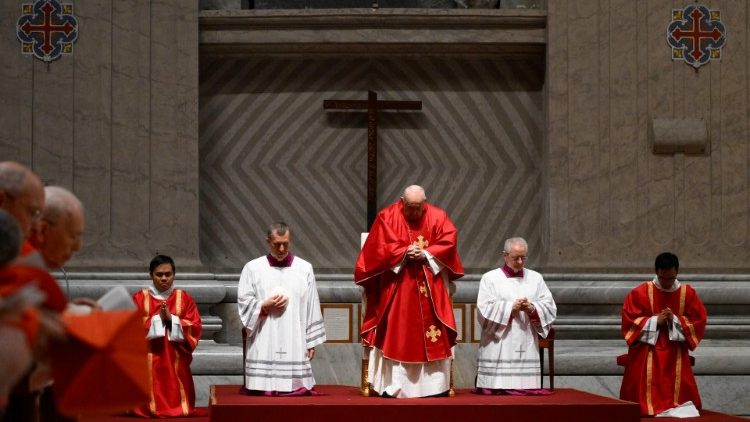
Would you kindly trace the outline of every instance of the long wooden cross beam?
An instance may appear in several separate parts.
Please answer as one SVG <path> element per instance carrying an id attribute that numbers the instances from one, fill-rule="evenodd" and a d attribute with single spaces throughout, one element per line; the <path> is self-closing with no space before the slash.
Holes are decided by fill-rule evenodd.
<path id="1" fill-rule="evenodd" d="M 323 109 L 334 110 L 367 110 L 368 133 L 367 156 L 367 225 L 366 229 L 368 232 L 376 217 L 377 209 L 377 121 L 378 111 L 385 110 L 422 110 L 422 101 L 385 101 L 377 99 L 377 93 L 368 90 L 368 100 L 324 100 Z"/>

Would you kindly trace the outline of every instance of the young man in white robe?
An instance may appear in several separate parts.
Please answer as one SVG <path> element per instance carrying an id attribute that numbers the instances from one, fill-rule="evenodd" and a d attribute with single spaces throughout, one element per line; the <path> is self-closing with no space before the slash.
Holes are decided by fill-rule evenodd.
<path id="1" fill-rule="evenodd" d="M 277 223 L 268 228 L 267 239 L 270 250 L 269 254 L 248 262 L 242 270 L 238 288 L 238 305 L 240 318 L 246 334 L 245 357 L 245 389 L 252 394 L 276 395 L 281 394 L 310 394 L 315 384 L 311 364 L 316 346 L 325 342 L 326 338 L 312 264 L 290 253 L 291 232 L 285 223 Z"/>
<path id="2" fill-rule="evenodd" d="M 528 251 L 528 244 L 523 238 L 518 237 L 505 240 L 503 253 L 504 263 L 502 267 L 484 274 L 481 278 L 477 302 L 478 312 L 478 320 L 482 328 L 482 333 L 478 354 L 478 370 L 476 386 L 479 393 L 541 394 L 541 371 L 538 350 L 538 336 L 546 337 L 556 317 L 556 305 L 542 275 L 537 272 L 524 267 Z"/>

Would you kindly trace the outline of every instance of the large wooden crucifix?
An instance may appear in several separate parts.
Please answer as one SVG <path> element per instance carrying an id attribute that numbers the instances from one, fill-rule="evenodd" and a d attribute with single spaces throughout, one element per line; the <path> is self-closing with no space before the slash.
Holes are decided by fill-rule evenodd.
<path id="1" fill-rule="evenodd" d="M 367 152 L 367 225 L 366 229 L 368 232 L 375 219 L 377 210 L 377 112 L 383 110 L 422 110 L 422 101 L 385 101 L 377 99 L 377 93 L 368 90 L 368 100 L 324 100 L 323 109 L 336 110 L 367 110 L 368 135 Z"/>

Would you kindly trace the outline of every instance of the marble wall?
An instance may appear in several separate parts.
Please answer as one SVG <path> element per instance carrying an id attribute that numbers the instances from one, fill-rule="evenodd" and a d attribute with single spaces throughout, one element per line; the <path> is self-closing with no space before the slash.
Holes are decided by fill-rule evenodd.
<path id="1" fill-rule="evenodd" d="M 447 210 L 459 230 L 459 251 L 468 272 L 494 267 L 499 260 L 502 238 L 522 234 L 534 245 L 540 244 L 543 192 L 539 157 L 542 149 L 542 63 L 540 59 L 420 58 L 269 58 L 240 60 L 214 57 L 201 59 L 200 124 L 201 254 L 205 265 L 213 272 L 238 272 L 250 258 L 266 253 L 265 229 L 272 221 L 286 221 L 293 229 L 295 251 L 315 265 L 316 271 L 326 273 L 351 273 L 359 248 L 360 232 L 366 231 L 366 202 L 367 124 L 365 112 L 326 111 L 323 106 L 324 99 L 365 100 L 369 89 L 377 92 L 381 100 L 420 100 L 423 108 L 418 112 L 383 111 L 378 114 L 378 209 L 395 202 L 407 185 L 418 183 L 426 188 L 429 201 Z"/>
<path id="2" fill-rule="evenodd" d="M 747 48 L 742 44 L 747 37 L 750 6 L 746 1 L 724 1 L 708 5 L 720 10 L 729 35 L 721 59 L 695 70 L 683 62 L 673 61 L 666 37 L 672 9 L 688 4 L 664 0 L 654 1 L 565 0 L 549 2 L 548 17 L 547 122 L 548 169 L 547 176 L 548 225 L 545 269 L 557 271 L 618 271 L 652 267 L 655 254 L 670 249 L 680 256 L 683 271 L 710 272 L 747 272 L 750 267 L 750 212 L 749 146 L 748 140 L 750 77 Z M 649 127 L 653 119 L 662 118 L 700 120 L 707 122 L 710 153 L 703 155 L 656 155 L 650 150 Z"/>
<path id="3" fill-rule="evenodd" d="M 0 160 L 15 160 L 30 166 L 47 184 L 60 185 L 73 190 L 85 204 L 87 228 L 82 251 L 70 262 L 70 267 L 89 270 L 142 270 L 156 252 L 172 254 L 183 269 L 198 266 L 198 142 L 197 104 L 198 40 L 197 4 L 180 0 L 135 1 L 81 0 L 74 3 L 74 12 L 79 24 L 79 34 L 72 53 L 48 64 L 21 53 L 21 46 L 13 30 L 20 15 L 22 1 L 4 1 L 0 3 L 0 77 Z"/>

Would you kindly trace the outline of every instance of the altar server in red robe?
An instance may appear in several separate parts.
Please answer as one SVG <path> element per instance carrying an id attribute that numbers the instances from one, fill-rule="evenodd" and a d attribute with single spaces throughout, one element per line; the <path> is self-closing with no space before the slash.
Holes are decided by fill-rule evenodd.
<path id="1" fill-rule="evenodd" d="M 457 335 L 456 326 L 449 292 L 452 281 L 463 276 L 463 269 L 457 250 L 457 230 L 445 211 L 427 202 L 424 189 L 416 184 L 405 189 L 402 199 L 380 211 L 360 252 L 355 269 L 355 282 L 365 289 L 366 309 L 361 331 L 362 342 L 371 348 L 368 379 L 376 393 L 392 397 L 420 397 L 444 394 L 450 389 L 450 362 Z"/>
<path id="2" fill-rule="evenodd" d="M 629 348 L 625 362 L 625 370 L 620 393 L 621 399 L 640 403 L 642 415 L 656 415 L 680 406 L 680 411 L 692 411 L 696 416 L 701 406 L 701 401 L 689 358 L 689 351 L 694 350 L 703 337 L 707 318 L 705 307 L 692 287 L 677 280 L 679 265 L 678 258 L 672 253 L 666 252 L 657 256 L 655 263 L 655 277 L 633 289 L 626 297 L 622 312 L 622 331 Z M 695 409 L 689 409 L 691 401 Z"/>
<path id="3" fill-rule="evenodd" d="M 150 262 L 149 271 L 154 285 L 134 293 L 133 299 L 144 317 L 144 331 L 149 342 L 149 367 L 152 384 L 150 401 L 134 411 L 137 415 L 145 417 L 171 417 L 188 416 L 195 413 L 195 393 L 190 366 L 192 354 L 198 343 L 202 328 L 200 316 L 195 301 L 186 291 L 173 288 L 175 273 L 174 261 L 169 256 L 158 255 Z"/>

